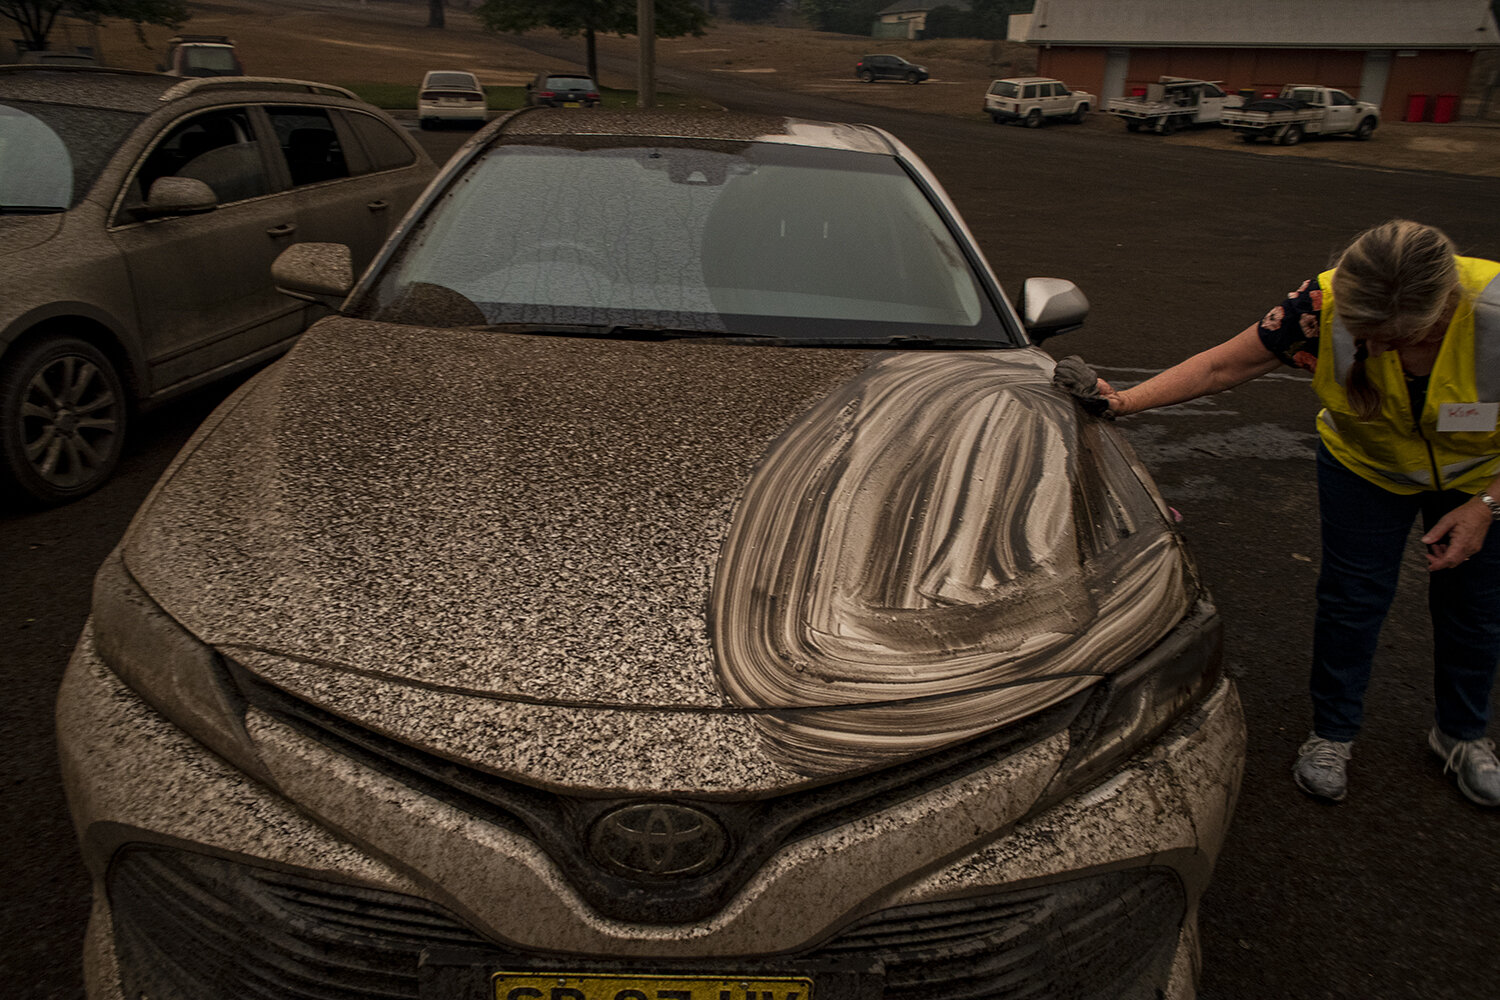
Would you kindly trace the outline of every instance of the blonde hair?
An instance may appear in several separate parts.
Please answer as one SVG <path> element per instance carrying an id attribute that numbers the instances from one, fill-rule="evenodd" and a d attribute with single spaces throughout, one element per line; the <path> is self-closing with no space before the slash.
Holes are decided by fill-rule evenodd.
<path id="1" fill-rule="evenodd" d="M 1335 310 L 1356 340 L 1375 339 L 1394 347 L 1408 346 L 1425 338 L 1458 303 L 1462 295 L 1454 245 L 1448 236 L 1434 227 L 1398 218 L 1360 233 L 1338 257 L 1332 281 Z M 1361 343 L 1346 381 L 1347 395 L 1359 419 L 1372 420 L 1380 411 L 1380 393 L 1369 381 L 1365 368 L 1367 352 Z"/>

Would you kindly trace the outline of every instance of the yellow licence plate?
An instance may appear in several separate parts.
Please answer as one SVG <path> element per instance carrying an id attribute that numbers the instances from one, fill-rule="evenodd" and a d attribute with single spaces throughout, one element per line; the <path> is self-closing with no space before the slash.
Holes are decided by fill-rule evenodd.
<path id="1" fill-rule="evenodd" d="M 581 102 L 564 102 L 564 107 L 576 108 L 581 106 Z"/>
<path id="2" fill-rule="evenodd" d="M 494 1000 L 813 1000 L 813 981 L 804 977 L 730 978 L 682 976 L 625 976 L 499 971 L 492 976 Z"/>

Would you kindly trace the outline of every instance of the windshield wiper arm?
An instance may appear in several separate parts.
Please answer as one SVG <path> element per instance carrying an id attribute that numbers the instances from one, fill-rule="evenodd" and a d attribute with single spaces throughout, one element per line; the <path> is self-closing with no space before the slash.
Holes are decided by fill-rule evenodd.
<path id="1" fill-rule="evenodd" d="M 67 208 L 60 206 L 0 205 L 0 214 L 34 215 L 39 214 L 53 214 L 65 212 Z"/>

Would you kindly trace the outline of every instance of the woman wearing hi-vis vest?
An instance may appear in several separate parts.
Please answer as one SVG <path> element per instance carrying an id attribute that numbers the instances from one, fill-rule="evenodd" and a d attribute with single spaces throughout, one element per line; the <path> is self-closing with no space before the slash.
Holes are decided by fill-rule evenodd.
<path id="1" fill-rule="evenodd" d="M 1320 400 L 1318 476 L 1323 552 L 1318 584 L 1311 678 L 1313 728 L 1292 771 L 1298 787 L 1313 796 L 1339 802 L 1346 794 L 1346 770 L 1381 625 L 1390 605 L 1411 526 L 1419 514 L 1423 520 L 1434 643 L 1436 713 L 1427 741 L 1468 798 L 1484 806 L 1500 805 L 1500 763 L 1486 734 L 1491 691 L 1500 657 L 1500 492 L 1500 262 L 1457 256 L 1449 238 L 1431 227 L 1396 219 L 1357 236 L 1331 269 L 1306 282 L 1253 326 L 1137 386 L 1116 391 L 1101 378 L 1096 388 L 1115 415 L 1133 413 L 1221 391 L 1268 373 L 1283 363 L 1307 369 Z"/>

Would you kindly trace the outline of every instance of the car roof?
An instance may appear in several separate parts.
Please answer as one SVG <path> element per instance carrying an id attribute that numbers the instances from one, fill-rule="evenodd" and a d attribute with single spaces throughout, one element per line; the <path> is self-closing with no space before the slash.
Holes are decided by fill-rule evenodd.
<path id="1" fill-rule="evenodd" d="M 884 132 L 871 126 L 742 113 L 641 110 L 602 111 L 590 114 L 585 122 L 572 113 L 536 107 L 519 111 L 504 120 L 499 132 L 504 135 L 529 136 L 568 135 L 615 136 L 630 139 L 673 138 L 762 142 L 801 145 L 836 150 L 893 155 L 899 152 Z"/>
<path id="2" fill-rule="evenodd" d="M 1020 85 L 1025 84 L 1041 83 L 1062 82 L 1056 78 L 1042 77 L 1019 77 L 1017 78 L 1005 78 L 994 81 L 998 83 L 1002 82 L 1007 83 L 1011 83 Z"/>
<path id="3" fill-rule="evenodd" d="M 193 96 L 207 91 L 237 93 L 263 100 L 273 93 L 317 94 L 360 100 L 354 93 L 345 89 L 315 82 L 265 77 L 230 76 L 185 78 L 160 74 L 100 67 L 29 65 L 25 66 L 0 66 L 0 97 L 64 105 L 82 105 L 112 110 L 151 113 L 168 102 Z"/>
<path id="4" fill-rule="evenodd" d="M 477 82 L 477 76 L 470 71 L 455 69 L 446 69 L 442 70 L 430 70 L 425 73 L 424 79 L 429 79 L 438 76 L 464 76 L 473 79 Z"/>

